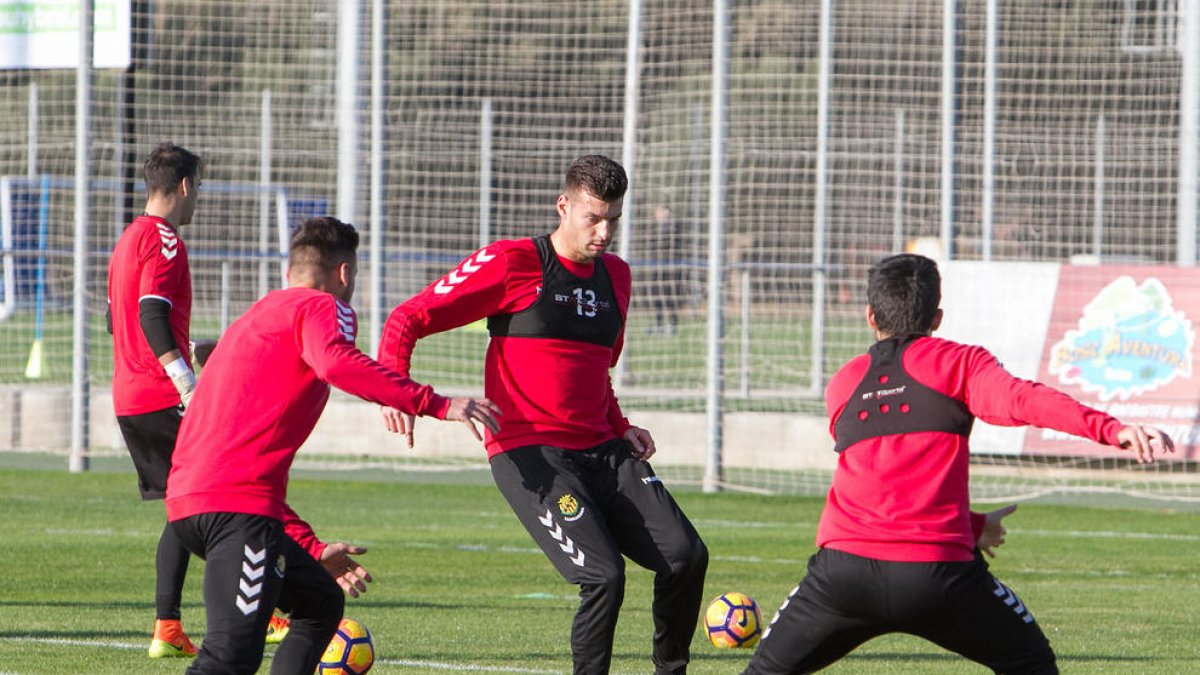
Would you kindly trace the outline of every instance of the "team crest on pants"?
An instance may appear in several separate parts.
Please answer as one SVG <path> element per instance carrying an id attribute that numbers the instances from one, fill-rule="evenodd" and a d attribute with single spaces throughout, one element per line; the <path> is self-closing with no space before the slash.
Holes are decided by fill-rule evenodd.
<path id="1" fill-rule="evenodd" d="M 574 496 L 568 493 L 561 496 L 557 501 L 557 506 L 565 521 L 570 522 L 574 522 L 583 516 L 586 508 L 582 507 Z"/>

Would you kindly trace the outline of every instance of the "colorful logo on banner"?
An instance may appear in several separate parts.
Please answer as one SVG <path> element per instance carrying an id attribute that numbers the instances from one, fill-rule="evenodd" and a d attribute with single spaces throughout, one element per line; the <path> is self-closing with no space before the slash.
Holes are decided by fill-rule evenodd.
<path id="1" fill-rule="evenodd" d="M 1195 338 L 1194 328 L 1182 311 L 1176 309 L 1165 285 L 1156 278 L 1148 278 L 1139 286 L 1130 276 L 1121 276 L 1103 288 L 1084 308 L 1076 328 L 1069 329 L 1050 350 L 1049 372 L 1064 384 L 1075 385 L 1105 401 L 1116 398 L 1122 400 L 1155 390 L 1178 378 L 1190 377 L 1192 369 L 1192 349 Z"/>

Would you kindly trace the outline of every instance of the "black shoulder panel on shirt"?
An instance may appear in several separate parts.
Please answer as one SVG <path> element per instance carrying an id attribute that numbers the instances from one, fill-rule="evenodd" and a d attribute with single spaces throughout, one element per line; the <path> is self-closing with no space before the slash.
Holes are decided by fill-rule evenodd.
<path id="1" fill-rule="evenodd" d="M 834 425 L 835 451 L 840 453 L 849 447 L 866 439 L 916 432 L 937 431 L 966 436 L 970 434 L 974 419 L 964 403 L 919 383 L 903 369 L 903 354 L 918 336 L 899 336 L 879 341 L 869 349 L 870 366 Z"/>
<path id="2" fill-rule="evenodd" d="M 492 316 L 487 321 L 489 333 L 492 337 L 548 338 L 591 343 L 606 347 L 614 346 L 623 324 L 611 279 L 601 259 L 596 259 L 594 272 L 590 278 L 584 279 L 573 274 L 560 263 L 550 243 L 549 234 L 533 238 L 542 266 L 542 286 L 538 297 L 530 307 L 519 312 Z"/>

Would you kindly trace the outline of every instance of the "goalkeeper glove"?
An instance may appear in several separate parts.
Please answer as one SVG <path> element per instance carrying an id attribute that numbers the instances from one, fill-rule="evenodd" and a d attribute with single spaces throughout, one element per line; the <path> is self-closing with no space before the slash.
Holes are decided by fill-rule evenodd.
<path id="1" fill-rule="evenodd" d="M 184 359 L 180 357 L 165 366 L 165 370 L 180 396 L 182 405 L 186 409 L 190 404 L 197 381 L 195 374 Z"/>

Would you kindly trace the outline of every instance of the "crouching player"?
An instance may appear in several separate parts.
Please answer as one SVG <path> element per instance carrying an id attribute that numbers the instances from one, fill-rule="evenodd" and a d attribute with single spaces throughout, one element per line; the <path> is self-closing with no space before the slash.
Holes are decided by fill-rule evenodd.
<path id="1" fill-rule="evenodd" d="M 809 560 L 806 576 L 784 602 L 742 675 L 790 675 L 820 671 L 875 636 L 896 632 L 919 636 L 1001 674 L 1050 675 L 1058 673 L 1055 653 L 1032 613 L 1012 590 L 993 577 L 981 554 L 1004 542 L 1004 530 L 999 522 L 1014 506 L 978 516 L 969 512 L 969 437 L 975 418 L 997 425 L 1049 428 L 1129 451 L 1139 464 L 1154 461 L 1156 453 L 1173 453 L 1173 439 L 1155 427 L 1125 424 L 1048 386 L 1014 377 L 985 348 L 932 337 L 942 320 L 940 274 L 933 259 L 904 253 L 880 260 L 868 273 L 866 319 L 877 340 L 866 353 L 851 360 L 832 377 L 825 393 L 838 462 L 817 531 L 817 551 Z"/>
<path id="2" fill-rule="evenodd" d="M 355 348 L 356 316 L 348 304 L 355 286 L 358 234 L 352 226 L 326 216 L 305 221 L 290 243 L 288 288 L 267 294 L 232 324 L 215 349 L 181 427 L 165 492 L 167 516 L 185 547 L 207 561 L 204 584 L 207 631 L 198 656 L 188 673 L 252 674 L 257 671 L 263 659 L 265 631 L 276 606 L 291 615 L 290 629 L 273 657 L 272 674 L 312 673 L 343 615 L 343 590 L 355 597 L 371 577 L 350 555 L 366 551 L 343 543 L 324 544 L 285 502 L 289 468 L 297 451 L 310 434 L 326 404 L 331 385 L 365 399 L 410 413 L 464 422 L 479 441 L 483 439 L 474 422 L 497 432 L 496 408 L 489 400 L 464 397 L 446 398 L 378 364 Z"/>

